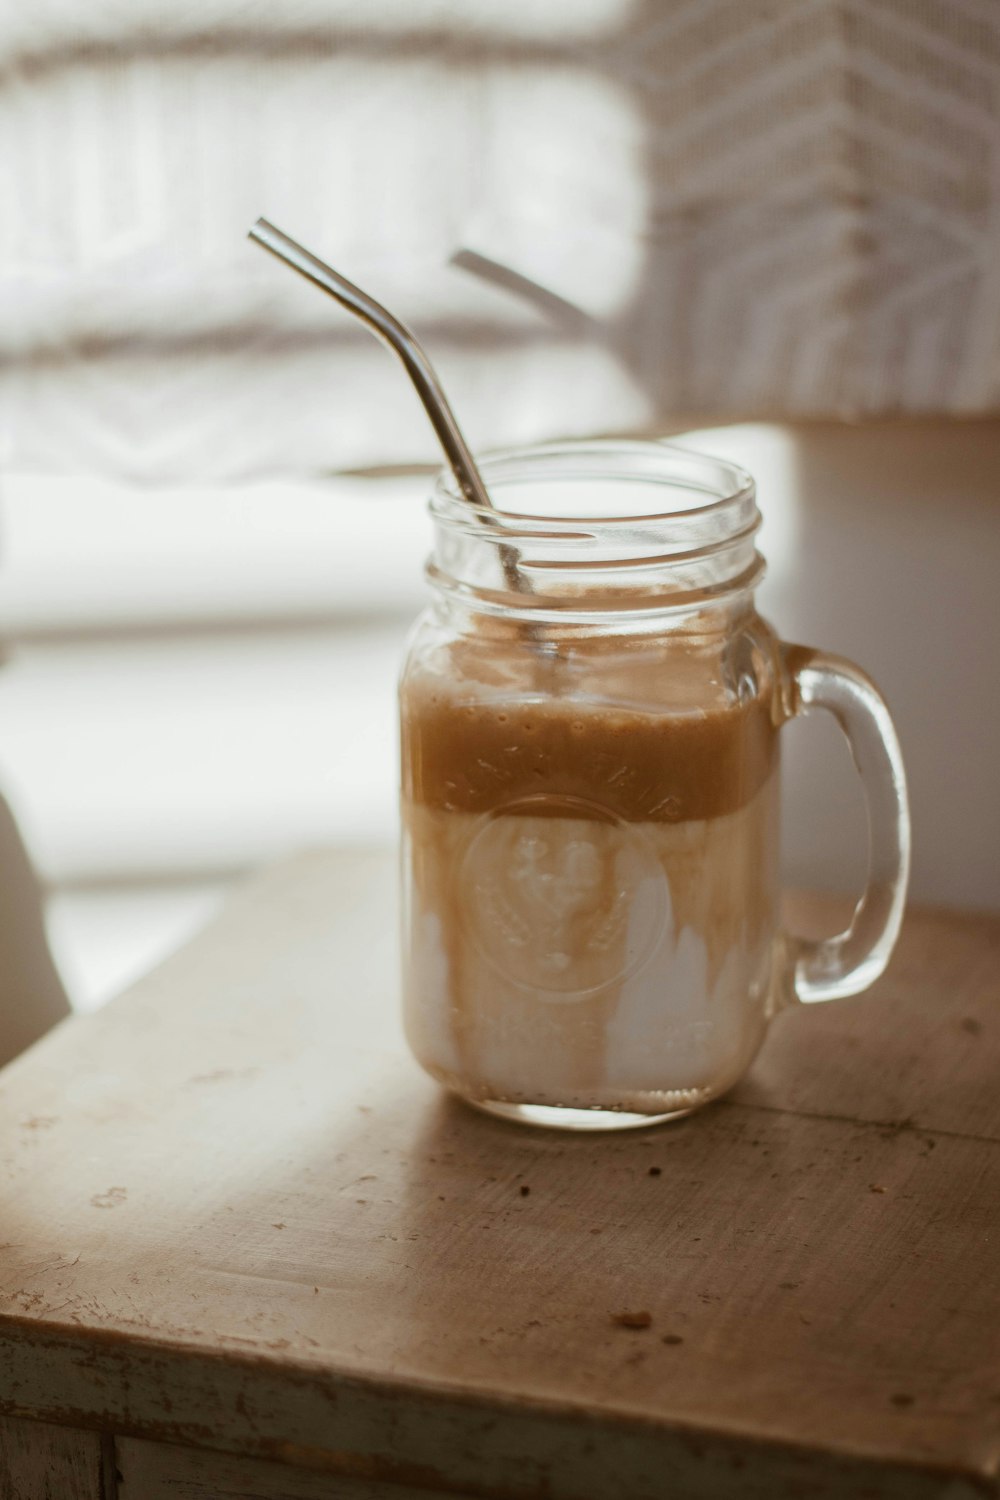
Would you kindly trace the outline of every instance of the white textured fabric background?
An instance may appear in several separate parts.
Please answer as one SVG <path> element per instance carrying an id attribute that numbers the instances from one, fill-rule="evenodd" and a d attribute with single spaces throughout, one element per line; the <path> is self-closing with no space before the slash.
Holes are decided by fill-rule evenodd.
<path id="1" fill-rule="evenodd" d="M 384 353 L 340 312 L 245 241 L 247 225 L 264 212 L 412 320 L 438 361 L 475 446 L 586 432 L 653 428 L 686 419 L 995 411 L 1000 403 L 1000 9 L 995 0 L 536 0 L 161 0 L 3 0 L 0 4 L 0 350 L 7 463 L 19 469 L 84 470 L 151 481 L 308 473 L 433 457 L 421 414 Z M 451 263 L 462 250 L 488 256 L 550 290 L 548 302 L 490 284 Z"/>

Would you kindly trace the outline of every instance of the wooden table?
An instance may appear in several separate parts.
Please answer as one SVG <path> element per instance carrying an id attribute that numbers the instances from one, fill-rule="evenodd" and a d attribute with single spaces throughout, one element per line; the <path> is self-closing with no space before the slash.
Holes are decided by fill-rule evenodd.
<path id="1" fill-rule="evenodd" d="M 198 1500 L 226 1496 L 378 1500 L 461 1495 L 513 1500 L 949 1497 L 997 1495 L 1000 1454 L 1000 919 L 913 912 L 892 970 L 869 998 L 781 1016 L 750 1078 L 729 1099 L 690 1120 L 648 1131 L 582 1138 L 506 1125 L 443 1097 L 404 1054 L 397 1030 L 394 871 L 388 858 L 315 853 L 252 882 L 205 934 L 99 1015 L 65 1024 L 0 1076 L 0 1493 L 4 1500 Z M 822 921 L 823 903 L 801 901 L 798 920 Z M 624 1327 L 619 1316 L 649 1313 L 649 1327 Z"/>

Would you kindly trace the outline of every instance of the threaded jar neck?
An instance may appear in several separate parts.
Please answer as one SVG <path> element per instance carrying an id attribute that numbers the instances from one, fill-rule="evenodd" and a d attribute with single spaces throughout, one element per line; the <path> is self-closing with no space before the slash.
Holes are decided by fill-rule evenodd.
<path id="1" fill-rule="evenodd" d="M 469 505 L 448 472 L 439 477 L 430 504 L 436 543 L 427 571 L 433 587 L 448 600 L 481 613 L 555 623 L 605 623 L 618 616 L 636 620 L 669 613 L 693 613 L 751 592 L 763 574 L 764 562 L 754 543 L 761 522 L 752 477 L 738 466 L 693 453 L 669 443 L 603 440 L 554 444 L 488 455 L 479 464 L 495 509 Z"/>

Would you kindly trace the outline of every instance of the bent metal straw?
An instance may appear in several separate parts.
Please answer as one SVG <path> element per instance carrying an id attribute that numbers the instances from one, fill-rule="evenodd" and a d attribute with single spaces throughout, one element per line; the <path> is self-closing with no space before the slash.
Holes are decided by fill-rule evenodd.
<path id="1" fill-rule="evenodd" d="M 411 330 L 382 305 L 264 218 L 259 218 L 248 232 L 250 238 L 323 290 L 370 327 L 400 358 L 430 419 L 463 496 L 474 505 L 491 512 L 494 507 L 474 459 L 428 357 Z M 518 569 L 514 548 L 503 544 L 499 550 L 505 579 L 510 587 L 523 593 L 527 583 Z"/>

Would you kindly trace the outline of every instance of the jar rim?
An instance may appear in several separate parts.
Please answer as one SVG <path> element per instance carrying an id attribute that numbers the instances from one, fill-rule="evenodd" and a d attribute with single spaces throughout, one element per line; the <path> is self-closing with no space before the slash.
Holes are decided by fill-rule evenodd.
<path id="1" fill-rule="evenodd" d="M 495 506 L 478 506 L 467 501 L 450 471 L 439 475 L 429 506 L 435 526 L 435 550 L 427 566 L 427 578 L 442 597 L 474 603 L 477 610 L 538 619 L 594 621 L 611 616 L 658 617 L 664 612 L 690 612 L 752 592 L 765 567 L 754 541 L 761 523 L 753 478 L 739 466 L 667 442 L 599 439 L 563 442 L 499 451 L 482 457 L 482 474 Z M 558 504 L 553 514 L 542 497 L 536 510 L 504 509 L 500 492 L 506 484 L 543 490 L 548 480 L 558 481 L 547 499 Z M 591 496 L 602 509 L 614 504 L 614 513 L 566 514 L 566 508 L 578 508 L 576 486 L 595 483 Z M 636 513 L 627 486 L 638 481 L 660 499 Z M 673 491 L 674 509 L 663 509 L 666 492 Z"/>
<path id="2" fill-rule="evenodd" d="M 708 497 L 696 504 L 664 510 L 650 509 L 611 515 L 551 515 L 536 511 L 511 509 L 496 503 L 490 508 L 468 501 L 450 468 L 438 472 L 429 506 L 434 519 L 487 525 L 501 518 L 505 523 L 504 535 L 571 535 L 574 527 L 612 537 L 619 528 L 693 526 L 705 518 L 715 529 L 728 508 L 733 512 L 734 531 L 746 529 L 746 519 L 738 514 L 751 506 L 756 530 L 760 520 L 756 507 L 756 487 L 752 476 L 739 465 L 665 440 L 601 439 L 564 441 L 488 451 L 476 460 L 488 489 L 530 480 L 600 480 L 664 486 Z M 559 461 L 576 462 L 591 466 L 586 472 L 573 473 Z M 617 471 L 602 472 L 603 465 L 616 463 Z M 629 462 L 637 466 L 634 474 L 623 472 Z M 718 476 L 728 476 L 728 485 L 721 485 Z M 710 472 L 717 477 L 714 485 L 706 478 Z M 694 475 L 700 470 L 704 477 L 699 481 Z M 716 529 L 714 541 L 723 539 Z"/>

